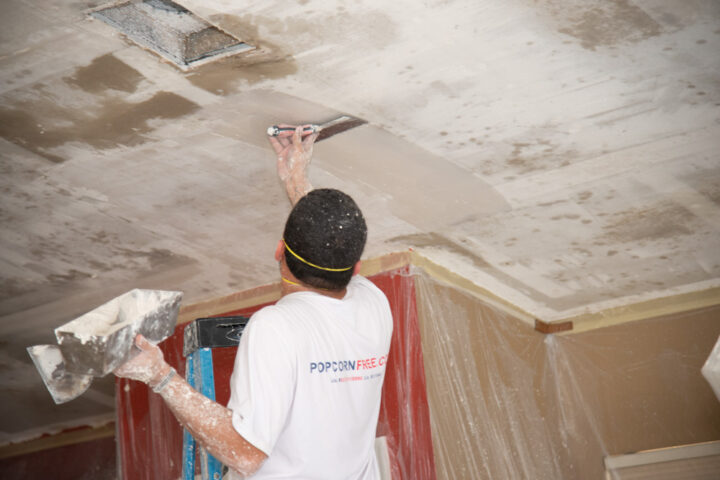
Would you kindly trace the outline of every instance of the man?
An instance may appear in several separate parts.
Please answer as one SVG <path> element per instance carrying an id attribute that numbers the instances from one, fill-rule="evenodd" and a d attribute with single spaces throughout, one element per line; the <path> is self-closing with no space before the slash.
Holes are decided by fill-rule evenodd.
<path id="1" fill-rule="evenodd" d="M 194 390 L 165 362 L 161 350 L 139 335 L 135 343 L 142 352 L 115 371 L 116 375 L 145 382 L 161 395 L 180 423 L 213 455 L 230 469 L 230 479 L 252 475 L 259 479 L 342 479 L 373 480 L 380 477 L 374 450 L 374 440 L 386 363 L 392 334 L 392 321 L 389 306 L 384 294 L 365 278 L 357 275 L 366 238 L 366 226 L 362 214 L 353 200 L 342 192 L 330 189 L 312 190 L 306 174 L 317 133 L 305 134 L 301 126 L 269 139 L 278 157 L 278 172 L 293 206 L 275 253 L 282 279 L 282 297 L 275 305 L 264 308 L 252 316 L 241 338 L 231 379 L 231 395 L 227 407 L 215 403 Z"/>

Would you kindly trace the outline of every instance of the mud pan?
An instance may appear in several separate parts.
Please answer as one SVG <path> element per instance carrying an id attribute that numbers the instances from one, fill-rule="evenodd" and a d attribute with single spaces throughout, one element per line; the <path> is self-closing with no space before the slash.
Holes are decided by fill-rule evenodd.
<path id="1" fill-rule="evenodd" d="M 134 289 L 55 329 L 58 346 L 50 345 L 33 346 L 27 349 L 47 387 L 56 403 L 63 403 L 77 397 L 88 389 L 93 377 L 103 377 L 125 362 L 131 355 L 135 337 L 139 332 L 152 343 L 157 344 L 172 334 L 176 325 L 182 292 Z"/>

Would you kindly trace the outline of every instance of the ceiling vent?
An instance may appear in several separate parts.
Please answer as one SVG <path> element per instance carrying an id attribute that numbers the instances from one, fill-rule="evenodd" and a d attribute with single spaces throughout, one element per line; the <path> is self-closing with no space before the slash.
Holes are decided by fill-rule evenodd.
<path id="1" fill-rule="evenodd" d="M 196 66 L 224 57 L 253 49 L 254 47 L 239 40 L 199 17 L 183 7 L 169 0 L 145 0 L 141 1 L 128 1 L 100 8 L 91 12 L 90 15 L 112 26 L 138 44 L 155 52 L 183 70 L 188 70 Z"/>

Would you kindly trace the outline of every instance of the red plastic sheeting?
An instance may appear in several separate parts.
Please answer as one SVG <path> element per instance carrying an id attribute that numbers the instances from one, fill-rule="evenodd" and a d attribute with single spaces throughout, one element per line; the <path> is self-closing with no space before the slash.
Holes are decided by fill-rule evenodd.
<path id="1" fill-rule="evenodd" d="M 116 445 L 113 436 L 94 440 L 39 451 L 0 460 L 0 480 L 26 480 L 33 479 L 46 480 L 116 480 Z"/>
<path id="2" fill-rule="evenodd" d="M 369 278 L 388 296 L 394 319 L 394 331 L 386 374 L 377 435 L 387 437 L 393 479 L 435 480 L 435 471 L 422 352 L 417 319 L 414 279 L 406 268 Z M 182 468 L 182 430 L 172 414 L 159 396 L 152 393 L 144 384 L 119 378 L 117 382 L 119 463 L 122 479 L 131 480 L 175 479 L 180 477 Z M 225 405 L 229 398 L 229 382 L 236 348 L 217 348 L 213 352 L 217 401 Z M 175 334 L 161 344 L 166 360 L 184 376 L 185 362 L 182 354 L 184 325 L 177 328 Z M 250 315 L 264 305 L 225 313 L 218 316 L 237 315 Z"/>

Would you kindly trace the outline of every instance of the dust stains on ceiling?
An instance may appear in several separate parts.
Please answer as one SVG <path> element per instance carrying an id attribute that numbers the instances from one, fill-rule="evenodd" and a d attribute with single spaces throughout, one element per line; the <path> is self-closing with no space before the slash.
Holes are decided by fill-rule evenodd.
<path id="1" fill-rule="evenodd" d="M 52 153 L 52 149 L 70 142 L 82 142 L 99 149 L 113 148 L 120 145 L 133 146 L 143 143 L 148 140 L 144 135 L 152 131 L 153 127 L 148 123 L 152 119 L 175 119 L 193 113 L 198 109 L 198 105 L 172 92 L 157 92 L 150 99 L 136 103 L 130 103 L 119 100 L 103 100 L 92 113 L 80 112 L 76 110 L 59 110 L 41 101 L 27 105 L 23 108 L 0 108 L 0 136 L 56 163 L 66 161 L 64 157 Z M 27 112 L 48 111 L 55 110 L 56 115 L 40 116 Z M 71 126 L 60 126 L 69 122 Z"/>
<path id="2" fill-rule="evenodd" d="M 116 206 L 101 198 L 91 198 L 92 192 L 81 189 L 66 190 L 51 179 L 42 177 L 27 184 L 19 184 L 3 191 L 2 210 L 5 230 L 0 236 L 3 253 L 0 266 L 0 315 L 21 307 L 28 308 L 37 303 L 61 296 L 63 292 L 97 287 L 100 278 L 107 288 L 142 271 L 144 277 L 181 270 L 194 265 L 196 261 L 187 256 L 163 247 L 158 235 L 147 227 L 139 227 L 122 217 Z M 25 208 L 29 200 L 24 200 L 26 190 L 34 193 L 31 200 L 35 208 L 30 214 Z M 85 176 L 85 182 L 90 185 L 94 181 L 92 176 Z"/>
<path id="3" fill-rule="evenodd" d="M 222 14 L 217 14 L 209 17 L 210 21 L 225 31 L 256 47 L 253 51 L 221 59 L 206 65 L 200 66 L 187 74 L 187 79 L 196 86 L 218 95 L 230 95 L 237 92 L 244 86 L 252 86 L 262 81 L 282 78 L 290 76 L 296 73 L 298 68 L 295 61 L 289 52 L 267 40 L 260 37 L 257 26 L 253 22 L 251 18 Z"/>
<path id="4" fill-rule="evenodd" d="M 517 142 L 512 143 L 513 149 L 509 157 L 506 162 L 507 166 L 511 168 L 515 175 L 523 175 L 537 171 L 541 171 L 568 166 L 579 157 L 579 152 L 571 148 L 562 147 L 558 144 L 546 139 L 539 138 L 533 141 Z M 516 178 L 513 176 L 505 176 L 504 180 L 510 180 Z"/>
<path id="5" fill-rule="evenodd" d="M 642 9 L 628 0 L 608 0 L 600 2 L 585 2 L 581 0 L 551 0 L 543 4 L 561 25 L 558 29 L 559 32 L 579 40 L 581 47 L 592 51 L 600 47 L 612 47 L 627 43 L 636 43 L 663 33 L 660 25 Z"/>
<path id="6" fill-rule="evenodd" d="M 0 98 L 0 136 L 55 163 L 61 163 L 66 159 L 52 149 L 72 142 L 81 142 L 98 149 L 114 148 L 120 145 L 131 146 L 147 142 L 147 136 L 154 128 L 151 121 L 155 119 L 172 120 L 194 113 L 200 108 L 197 104 L 173 92 L 159 91 L 152 92 L 149 97 L 140 101 L 127 100 L 127 94 L 137 93 L 143 78 L 139 72 L 113 56 L 109 54 L 97 58 L 89 65 L 76 68 L 73 74 L 63 79 L 65 84 L 84 93 L 80 102 L 85 104 L 84 108 L 69 104 L 64 105 L 56 100 L 65 92 L 52 91 L 56 85 L 41 82 L 19 92 L 15 91 Z M 77 92 L 67 96 L 78 98 Z"/>
<path id="7" fill-rule="evenodd" d="M 0 316 L 50 302 L 61 300 L 64 295 L 84 290 L 122 291 L 128 284 L 151 283 L 153 278 L 162 277 L 166 278 L 186 274 L 197 268 L 197 261 L 182 254 L 152 245 L 153 237 L 146 232 L 129 228 L 120 220 L 107 215 L 103 219 L 96 216 L 80 225 L 76 226 L 65 221 L 65 226 L 54 224 L 52 218 L 47 218 L 49 232 L 37 232 L 26 236 L 24 244 L 12 245 L 4 238 L 5 257 L 2 263 L 4 271 L 0 281 Z M 49 210 L 49 214 L 62 215 L 62 209 Z M 142 280 L 129 280 L 140 273 Z M 70 241 L 74 246 L 68 247 Z"/>
<path id="8" fill-rule="evenodd" d="M 692 185 L 697 192 L 714 205 L 720 207 L 720 161 L 717 161 L 713 169 L 701 171 L 693 171 L 689 169 L 677 177 L 685 184 Z M 720 120 L 720 111 L 719 113 L 719 122 Z M 720 146 L 720 142 L 717 144 Z"/>
<path id="9" fill-rule="evenodd" d="M 537 204 L 492 215 L 467 218 L 441 233 L 406 235 L 392 238 L 390 242 L 408 245 L 437 263 L 447 265 L 455 272 L 477 279 L 479 272 L 500 283 L 492 290 L 497 293 L 505 289 L 532 298 L 532 310 L 540 311 L 546 307 L 558 318 L 587 304 L 643 295 L 647 291 L 682 288 L 686 285 L 699 284 L 720 276 L 720 258 L 717 254 L 717 226 L 680 203 L 656 198 L 652 191 L 639 184 L 635 187 L 635 200 L 610 188 L 589 189 L 587 184 L 564 196 L 539 200 Z M 716 180 L 709 178 L 706 190 L 711 193 Z M 515 297 L 515 303 L 523 308 L 525 300 Z M 622 188 L 618 182 L 611 182 L 615 187 Z M 528 225 L 536 226 L 530 233 Z"/>
<path id="10" fill-rule="evenodd" d="M 70 76 L 63 79 L 67 84 L 75 86 L 89 93 L 100 93 L 109 89 L 131 93 L 136 91 L 143 77 L 138 71 L 115 57 L 111 54 L 106 54 L 94 59 L 89 65 L 76 68 L 74 73 Z"/>
<path id="11" fill-rule="evenodd" d="M 3 170 L 13 174 L 14 182 L 1 182 L 3 195 L 0 215 L 7 230 L 0 237 L 3 250 L 0 281 L 0 313 L 4 314 L 62 298 L 67 292 L 97 288 L 98 276 L 102 275 L 104 285 L 120 284 L 140 271 L 147 277 L 192 269 L 197 262 L 193 259 L 163 247 L 154 233 L 146 228 L 133 228 L 107 196 L 91 189 L 105 170 L 100 165 L 94 170 L 86 167 L 82 183 L 64 184 L 74 167 L 70 165 L 64 174 L 39 164 L 40 159 L 14 154 L 22 163 L 3 162 Z M 22 148 L 57 164 L 73 159 L 63 147 L 75 143 L 83 144 L 79 151 L 88 152 L 92 163 L 103 162 L 96 150 L 140 145 L 152 139 L 152 131 L 166 121 L 175 120 L 198 111 L 200 106 L 173 92 L 159 90 L 137 70 L 111 54 L 105 54 L 71 71 L 45 77 L 42 81 L 13 90 L 0 97 L 0 136 Z"/>
<path id="12" fill-rule="evenodd" d="M 604 233 L 602 237 L 614 242 L 620 242 L 653 241 L 661 239 L 675 239 L 680 242 L 683 237 L 698 232 L 698 226 L 701 222 L 688 210 L 680 205 L 667 202 L 645 208 L 634 207 L 620 212 L 615 212 L 603 227 Z"/>

